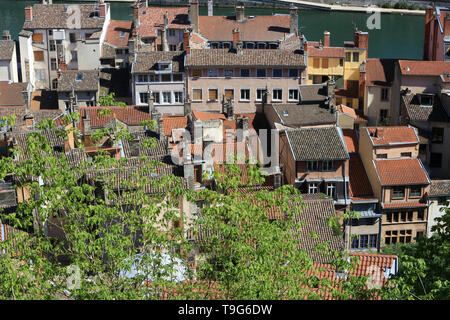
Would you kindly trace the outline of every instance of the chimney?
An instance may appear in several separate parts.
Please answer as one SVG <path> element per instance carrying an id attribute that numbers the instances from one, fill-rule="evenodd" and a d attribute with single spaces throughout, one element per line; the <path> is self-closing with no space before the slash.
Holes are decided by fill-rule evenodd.
<path id="1" fill-rule="evenodd" d="M 135 40 L 133 39 L 129 39 L 128 43 L 129 53 L 129 54 L 130 59 L 133 55 L 134 57 L 135 49 Z"/>
<path id="2" fill-rule="evenodd" d="M 369 33 L 356 30 L 354 34 L 354 43 L 357 48 L 363 48 L 367 50 L 368 50 L 368 34 Z"/>
<path id="3" fill-rule="evenodd" d="M 86 109 L 85 112 L 85 116 L 83 120 L 83 132 L 81 132 L 85 135 L 90 135 L 91 131 L 90 111 L 91 110 Z"/>
<path id="4" fill-rule="evenodd" d="M 208 16 L 213 16 L 213 0 L 208 0 Z"/>
<path id="5" fill-rule="evenodd" d="M 28 6 L 26 7 L 25 8 L 25 21 L 32 21 L 33 17 L 32 8 L 32 6 Z"/>
<path id="6" fill-rule="evenodd" d="M 190 116 L 191 112 L 191 104 L 189 100 L 190 99 L 186 99 L 184 103 L 184 116 Z"/>
<path id="7" fill-rule="evenodd" d="M 164 141 L 165 137 L 164 127 L 163 124 L 163 119 L 161 115 L 158 119 L 158 123 L 159 139 L 160 141 Z"/>
<path id="8" fill-rule="evenodd" d="M 188 29 L 184 29 L 183 34 L 183 48 L 185 51 L 189 47 L 190 33 Z"/>
<path id="9" fill-rule="evenodd" d="M 241 6 L 236 6 L 235 11 L 236 9 L 236 21 L 239 22 L 243 22 L 245 20 L 244 7 L 245 6 L 239 5 Z"/>
<path id="10" fill-rule="evenodd" d="M 106 16 L 107 10 L 107 4 L 102 0 L 100 0 L 99 9 L 99 17 L 103 17 L 102 18 Z"/>
<path id="11" fill-rule="evenodd" d="M 234 29 L 232 30 L 233 36 L 232 34 L 233 47 L 235 47 L 237 42 L 241 41 L 240 40 L 240 33 L 239 29 Z"/>
<path id="12" fill-rule="evenodd" d="M 230 121 L 231 120 L 234 118 L 234 102 L 232 98 L 231 97 L 228 101 L 227 112 L 227 117 Z"/>
<path id="13" fill-rule="evenodd" d="M 148 92 L 147 90 L 148 96 L 148 113 L 152 115 L 154 112 L 154 99 L 153 94 L 149 87 L 148 88 Z"/>
<path id="14" fill-rule="evenodd" d="M 169 51 L 168 43 L 167 38 L 167 29 L 165 28 L 161 28 L 160 31 L 161 35 L 162 51 L 167 52 Z"/>
<path id="15" fill-rule="evenodd" d="M 134 27 L 137 27 L 139 24 L 139 7 L 138 5 L 134 5 L 133 8 L 133 19 Z"/>
<path id="16" fill-rule="evenodd" d="M 167 30 L 169 22 L 168 21 L 168 13 L 167 10 L 164 14 L 164 28 L 166 28 Z"/>
<path id="17" fill-rule="evenodd" d="M 335 83 L 333 80 L 329 80 L 327 83 L 327 94 L 328 104 L 329 108 L 332 108 L 335 104 Z"/>
<path id="18" fill-rule="evenodd" d="M 381 138 L 379 139 L 383 138 L 384 129 L 380 127 L 381 128 L 377 128 L 375 132 L 375 137 L 377 138 Z"/>
<path id="19" fill-rule="evenodd" d="M 4 30 L 2 34 L 2 40 L 11 40 L 11 36 L 9 30 Z"/>
<path id="20" fill-rule="evenodd" d="M 296 6 L 292 5 L 290 8 L 290 33 L 293 33 L 298 34 L 298 9 Z"/>
<path id="21" fill-rule="evenodd" d="M 190 0 L 189 13 L 189 19 L 194 32 L 199 32 L 199 25 L 198 27 L 199 21 L 199 4 L 198 0 Z"/>
<path id="22" fill-rule="evenodd" d="M 328 31 L 324 31 L 324 39 L 323 43 L 324 47 L 330 47 L 330 32 Z"/>
<path id="23" fill-rule="evenodd" d="M 24 104 L 27 108 L 28 110 L 30 107 L 30 105 L 28 97 L 28 90 L 24 90 L 23 92 L 22 90 L 22 94 L 23 106 Z"/>

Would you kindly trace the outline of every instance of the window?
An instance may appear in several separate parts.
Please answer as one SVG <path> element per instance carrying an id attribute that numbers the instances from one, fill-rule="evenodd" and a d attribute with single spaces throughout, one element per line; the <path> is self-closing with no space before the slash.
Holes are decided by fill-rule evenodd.
<path id="1" fill-rule="evenodd" d="M 387 158 L 387 154 L 377 154 L 376 157 L 378 159 L 386 159 Z"/>
<path id="2" fill-rule="evenodd" d="M 273 89 L 273 92 L 272 97 L 273 101 L 282 101 L 282 89 Z"/>
<path id="3" fill-rule="evenodd" d="M 127 34 L 123 31 L 120 32 L 120 37 L 125 37 L 126 35 Z"/>
<path id="4" fill-rule="evenodd" d="M 208 77 L 218 77 L 218 69 L 208 69 Z"/>
<path id="5" fill-rule="evenodd" d="M 346 61 L 347 62 L 351 62 L 351 52 L 346 52 L 345 62 Z"/>
<path id="6" fill-rule="evenodd" d="M 410 152 L 402 152 L 401 155 L 401 157 L 412 157 L 412 153 Z"/>
<path id="7" fill-rule="evenodd" d="M 352 249 L 358 249 L 359 247 L 359 239 L 358 235 L 352 235 Z"/>
<path id="8" fill-rule="evenodd" d="M 384 101 L 388 101 L 389 99 L 389 88 L 381 88 L 381 100 Z"/>
<path id="9" fill-rule="evenodd" d="M 153 92 L 154 103 L 156 104 L 160 104 L 160 93 L 158 92 Z"/>
<path id="10" fill-rule="evenodd" d="M 333 171 L 334 169 L 334 165 L 333 160 L 326 160 L 322 162 L 322 171 Z"/>
<path id="11" fill-rule="evenodd" d="M 430 155 L 430 167 L 433 168 L 440 168 L 442 165 L 442 153 L 433 153 L 433 151 Z"/>
<path id="12" fill-rule="evenodd" d="M 147 82 L 145 81 L 154 82 L 159 82 L 159 75 L 149 75 L 148 77 L 148 81 L 146 77 L 144 81 Z"/>
<path id="13" fill-rule="evenodd" d="M 174 103 L 183 103 L 183 92 L 174 92 Z"/>
<path id="14" fill-rule="evenodd" d="M 78 61 L 77 52 L 78 51 L 71 51 L 72 61 Z"/>
<path id="15" fill-rule="evenodd" d="M 231 99 L 235 100 L 234 99 L 234 89 L 226 89 L 224 90 L 225 94 L 225 98 L 227 101 Z"/>
<path id="16" fill-rule="evenodd" d="M 416 234 L 416 240 L 417 240 L 423 237 L 424 236 L 424 232 L 422 231 L 418 231 Z"/>
<path id="17" fill-rule="evenodd" d="M 32 36 L 32 42 L 35 43 L 43 43 L 43 34 L 39 33 L 34 33 Z"/>
<path id="18" fill-rule="evenodd" d="M 49 36 L 53 36 L 53 30 L 51 29 L 49 30 L 48 31 Z"/>
<path id="19" fill-rule="evenodd" d="M 45 70 L 46 69 L 36 69 L 35 72 L 36 81 L 39 82 L 44 82 L 46 81 Z"/>
<path id="20" fill-rule="evenodd" d="M 419 210 L 418 213 L 418 220 L 419 220 L 423 221 L 424 219 L 424 210 Z"/>
<path id="21" fill-rule="evenodd" d="M 445 128 L 433 127 L 432 130 L 432 143 L 437 143 L 441 144 L 443 143 L 444 129 Z"/>
<path id="22" fill-rule="evenodd" d="M 312 182 L 308 184 L 308 193 L 310 194 L 314 194 L 318 193 L 318 183 L 316 182 Z"/>
<path id="23" fill-rule="evenodd" d="M 438 205 L 445 205 L 445 204 L 447 200 L 445 196 L 442 196 L 438 198 Z"/>
<path id="24" fill-rule="evenodd" d="M 51 58 L 51 70 L 57 70 L 57 63 L 56 58 Z"/>
<path id="25" fill-rule="evenodd" d="M 146 92 L 141 92 L 140 94 L 139 92 L 140 99 L 140 103 L 143 104 L 148 104 L 148 93 Z"/>
<path id="26" fill-rule="evenodd" d="M 282 76 L 282 69 L 273 69 L 272 72 L 272 76 L 275 78 L 281 78 Z"/>
<path id="27" fill-rule="evenodd" d="M 161 77 L 161 82 L 171 82 L 171 74 L 162 74 Z"/>
<path id="28" fill-rule="evenodd" d="M 405 194 L 404 193 L 404 188 L 402 187 L 394 187 L 393 190 L 393 199 L 403 199 Z"/>
<path id="29" fill-rule="evenodd" d="M 369 248 L 376 248 L 377 246 L 378 235 L 376 234 L 372 234 L 370 235 L 369 236 Z"/>
<path id="30" fill-rule="evenodd" d="M 122 49 L 116 49 L 116 54 L 120 54 L 118 55 L 122 54 Z"/>
<path id="31" fill-rule="evenodd" d="M 389 212 L 387 213 L 386 214 L 386 221 L 388 222 L 392 222 L 392 214 L 393 213 Z"/>
<path id="32" fill-rule="evenodd" d="M 34 51 L 34 60 L 37 61 L 44 61 L 44 51 Z"/>
<path id="33" fill-rule="evenodd" d="M 137 79 L 136 77 L 138 83 L 144 83 L 148 81 L 147 75 L 137 75 Z"/>
<path id="34" fill-rule="evenodd" d="M 353 52 L 353 62 L 359 62 L 359 53 L 357 52 Z"/>
<path id="35" fill-rule="evenodd" d="M 342 67 L 343 67 L 344 63 L 344 59 L 341 58 L 339 62 L 339 66 Z"/>
<path id="36" fill-rule="evenodd" d="M 307 161 L 307 170 L 310 171 L 318 171 L 318 161 Z"/>
<path id="37" fill-rule="evenodd" d="M 250 101 L 250 89 L 241 89 L 240 92 L 240 100 L 243 101 Z"/>
<path id="38" fill-rule="evenodd" d="M 413 213 L 414 212 L 410 211 L 407 213 L 408 217 L 407 216 L 408 221 L 412 221 L 413 219 Z"/>
<path id="39" fill-rule="evenodd" d="M 421 195 L 421 187 L 411 187 L 410 192 L 410 197 L 420 197 Z"/>
<path id="40" fill-rule="evenodd" d="M 402 222 L 406 222 L 407 214 L 406 212 L 401 212 L 400 215 L 400 221 Z"/>
<path id="41" fill-rule="evenodd" d="M 257 88 L 256 91 L 256 101 L 262 101 L 264 93 L 266 89 L 262 88 Z"/>
<path id="42" fill-rule="evenodd" d="M 175 29 L 168 29 L 168 35 L 171 36 L 175 36 L 176 34 L 175 33 Z"/>
<path id="43" fill-rule="evenodd" d="M 193 77 L 201 77 L 202 75 L 202 70 L 200 69 L 194 69 L 193 72 Z"/>
<path id="44" fill-rule="evenodd" d="M 51 51 L 55 51 L 56 49 L 56 44 L 55 40 L 50 40 L 49 43 L 49 50 Z"/>
<path id="45" fill-rule="evenodd" d="M 172 75 L 173 79 L 173 82 L 182 82 L 183 80 L 183 75 L 181 74 L 174 74 Z"/>
<path id="46" fill-rule="evenodd" d="M 217 101 L 218 99 L 218 89 L 208 89 L 208 101 Z"/>
<path id="47" fill-rule="evenodd" d="M 327 183 L 327 192 L 326 192 L 329 197 L 335 198 L 336 194 L 336 184 L 334 183 Z"/>
<path id="48" fill-rule="evenodd" d="M 77 73 L 75 77 L 75 81 L 82 81 L 83 79 L 83 74 L 79 73 Z"/>
<path id="49" fill-rule="evenodd" d="M 364 249 L 368 247 L 368 235 L 360 235 L 359 238 L 360 242 L 359 240 L 359 248 Z"/>
<path id="50" fill-rule="evenodd" d="M 298 89 L 289 89 L 289 95 L 288 100 L 291 101 L 298 101 L 299 99 L 299 94 Z"/>
<path id="51" fill-rule="evenodd" d="M 256 71 L 257 77 L 266 77 L 266 69 L 257 69 Z"/>
<path id="52" fill-rule="evenodd" d="M 234 75 L 234 73 L 232 69 L 225 69 L 224 72 L 224 76 L 227 77 L 233 77 Z"/>
<path id="53" fill-rule="evenodd" d="M 299 73 L 298 69 L 289 69 L 289 77 L 292 78 L 298 78 L 299 74 Z"/>
<path id="54" fill-rule="evenodd" d="M 53 90 L 57 90 L 58 86 L 58 81 L 57 79 L 53 79 L 52 82 L 52 88 Z"/>
<path id="55" fill-rule="evenodd" d="M 314 58 L 313 61 L 313 67 L 316 68 L 320 68 L 320 58 Z"/>
<path id="56" fill-rule="evenodd" d="M 162 96 L 163 100 L 162 102 L 166 104 L 170 104 L 172 103 L 171 98 L 171 92 L 162 92 Z"/>
<path id="57" fill-rule="evenodd" d="M 419 95 L 420 101 L 421 106 L 426 106 L 430 107 L 433 106 L 433 95 L 427 95 L 421 94 L 423 95 Z"/>
<path id="58" fill-rule="evenodd" d="M 70 42 L 72 43 L 76 42 L 76 37 L 75 33 L 70 33 L 69 36 Z"/>
<path id="59" fill-rule="evenodd" d="M 322 68 L 328 68 L 329 66 L 329 59 L 327 58 L 323 58 L 322 61 Z"/>
<path id="60" fill-rule="evenodd" d="M 399 213 L 397 212 L 393 212 L 395 213 L 392 213 L 393 218 L 392 219 L 393 222 L 399 222 Z"/>
<path id="61" fill-rule="evenodd" d="M 241 69 L 240 72 L 240 76 L 243 77 L 250 77 L 250 70 L 248 69 Z"/>
<path id="62" fill-rule="evenodd" d="M 192 90 L 193 94 L 193 101 L 202 101 L 202 89 L 194 89 Z"/>

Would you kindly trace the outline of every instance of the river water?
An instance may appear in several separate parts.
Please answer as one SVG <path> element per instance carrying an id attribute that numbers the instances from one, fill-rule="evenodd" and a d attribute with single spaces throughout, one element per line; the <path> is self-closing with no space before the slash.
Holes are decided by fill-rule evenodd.
<path id="1" fill-rule="evenodd" d="M 301 9 L 299 13 L 299 24 L 301 32 L 305 34 L 307 40 L 316 40 L 323 39 L 323 31 L 328 30 L 331 34 L 331 46 L 342 46 L 344 41 L 352 41 L 355 27 L 363 31 L 369 31 L 369 57 L 409 59 L 422 59 L 424 31 L 424 16 L 403 15 L 395 14 L 381 14 L 380 23 L 380 29 L 368 30 L 366 22 L 370 14 L 345 12 L 335 12 Z M 16 40 L 24 21 L 24 7 L 37 1 L 21 0 L 0 0 L 0 31 L 6 29 L 10 30 L 12 37 Z M 132 10 L 129 3 L 121 3 L 113 2 L 111 6 L 111 18 L 118 20 L 132 20 Z M 289 13 L 284 9 L 269 9 L 245 8 L 245 15 L 270 15 L 274 13 Z M 234 15 L 234 8 L 220 8 L 214 7 L 214 15 Z M 82 1 L 63 1 L 53 0 L 53 3 L 79 3 Z M 200 15 L 207 15 L 206 7 L 200 7 Z"/>

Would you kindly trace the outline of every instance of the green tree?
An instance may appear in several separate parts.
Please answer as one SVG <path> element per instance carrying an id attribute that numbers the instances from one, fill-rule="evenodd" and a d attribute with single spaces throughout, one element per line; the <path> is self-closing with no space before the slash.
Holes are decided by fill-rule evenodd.
<path id="1" fill-rule="evenodd" d="M 115 106 L 126 107 L 126 105 L 124 102 L 120 102 L 115 100 L 115 94 L 116 93 L 112 92 L 107 95 L 100 97 L 98 103 L 99 106 Z"/>

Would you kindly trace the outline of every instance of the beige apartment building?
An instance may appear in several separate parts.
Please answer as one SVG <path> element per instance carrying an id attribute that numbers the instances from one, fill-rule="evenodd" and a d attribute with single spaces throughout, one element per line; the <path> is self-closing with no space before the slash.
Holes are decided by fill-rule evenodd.
<path id="1" fill-rule="evenodd" d="M 396 127 L 369 127 L 360 129 L 359 147 L 361 158 L 375 196 L 379 199 L 379 210 L 382 215 L 381 240 L 381 246 L 397 243 L 406 243 L 413 242 L 426 234 L 427 224 L 428 205 L 426 199 L 426 195 L 429 191 L 431 181 L 420 159 L 417 158 L 419 149 L 419 140 L 416 130 L 412 127 L 398 126 Z"/>

